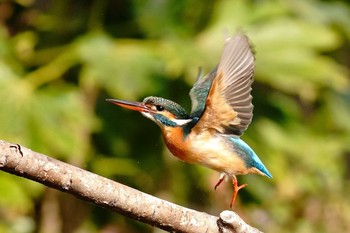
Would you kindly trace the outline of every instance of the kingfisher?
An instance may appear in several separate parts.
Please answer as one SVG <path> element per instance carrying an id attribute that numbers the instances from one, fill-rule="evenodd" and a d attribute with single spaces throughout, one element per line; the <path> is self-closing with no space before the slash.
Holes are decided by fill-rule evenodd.
<path id="1" fill-rule="evenodd" d="M 238 191 L 248 185 L 246 184 L 238 185 L 236 175 L 256 174 L 272 178 L 271 174 L 250 146 L 240 138 L 252 121 L 253 112 L 252 97 L 251 93 L 255 63 L 255 57 L 248 38 L 243 32 L 237 32 L 235 35 L 226 39 L 222 55 L 219 63 L 213 71 L 204 76 L 200 72 L 189 94 L 192 104 L 191 111 L 189 115 L 182 106 L 170 100 L 153 96 L 147 97 L 141 102 L 137 102 L 113 99 L 105 100 L 116 105 L 139 112 L 156 123 L 161 129 L 166 146 L 173 155 L 185 162 L 204 166 L 221 173 L 219 180 L 215 186 L 215 190 L 224 180 L 231 179 L 233 186 L 233 194 L 230 205 L 231 209 L 235 202 Z"/>

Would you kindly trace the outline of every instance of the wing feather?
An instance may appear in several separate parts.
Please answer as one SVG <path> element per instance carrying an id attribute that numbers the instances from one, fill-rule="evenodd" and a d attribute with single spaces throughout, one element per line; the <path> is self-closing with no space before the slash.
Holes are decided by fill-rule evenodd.
<path id="1" fill-rule="evenodd" d="M 205 109 L 206 101 L 212 82 L 215 77 L 216 72 L 215 68 L 212 72 L 203 77 L 202 78 L 201 71 L 200 71 L 196 81 L 191 90 L 190 91 L 190 96 L 192 104 L 191 115 L 191 117 L 200 117 L 204 111 Z"/>
<path id="2" fill-rule="evenodd" d="M 243 134 L 251 122 L 253 109 L 251 91 L 251 86 L 253 82 L 253 76 L 255 63 L 255 59 L 247 37 L 243 33 L 238 33 L 232 38 L 227 39 L 220 62 L 215 73 L 215 77 L 211 78 L 211 85 L 206 98 L 205 106 L 199 120 L 192 130 L 199 131 L 212 129 L 222 133 L 239 135 Z"/>

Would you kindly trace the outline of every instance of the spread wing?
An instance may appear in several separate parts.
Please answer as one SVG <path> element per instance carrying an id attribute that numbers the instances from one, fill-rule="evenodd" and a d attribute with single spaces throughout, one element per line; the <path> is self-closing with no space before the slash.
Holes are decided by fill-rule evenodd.
<path id="1" fill-rule="evenodd" d="M 205 110 L 206 100 L 211 86 L 216 73 L 216 69 L 215 68 L 212 72 L 203 77 L 200 69 L 197 79 L 195 83 L 190 91 L 190 96 L 192 105 L 191 112 L 191 117 L 200 117 L 204 111 Z"/>
<path id="2" fill-rule="evenodd" d="M 209 74 L 206 81 L 204 80 L 205 85 L 209 84 L 208 80 L 212 79 L 211 86 L 206 98 L 204 109 L 197 123 L 192 129 L 196 132 L 211 129 L 222 133 L 242 135 L 249 125 L 252 119 L 253 106 L 251 102 L 252 98 L 251 93 L 251 86 L 253 82 L 253 76 L 255 59 L 247 37 L 243 33 L 238 33 L 232 38 L 227 38 L 221 59 L 216 71 L 212 72 L 213 77 Z M 190 91 L 196 93 L 196 89 Z M 191 99 L 193 99 L 191 94 Z"/>

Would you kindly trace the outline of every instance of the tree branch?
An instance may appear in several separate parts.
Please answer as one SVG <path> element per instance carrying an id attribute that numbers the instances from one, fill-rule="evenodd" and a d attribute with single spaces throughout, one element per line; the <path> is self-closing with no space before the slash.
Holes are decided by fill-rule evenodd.
<path id="1" fill-rule="evenodd" d="M 79 198 L 116 212 L 131 218 L 171 232 L 179 232 L 196 233 L 200 232 L 237 233 L 257 233 L 261 231 L 248 225 L 235 213 L 231 211 L 223 211 L 218 217 L 179 206 L 144 193 L 108 179 L 33 151 L 17 144 L 12 144 L 4 141 L 0 141 L 0 169 L 18 176 L 24 177 L 73 195 Z"/>

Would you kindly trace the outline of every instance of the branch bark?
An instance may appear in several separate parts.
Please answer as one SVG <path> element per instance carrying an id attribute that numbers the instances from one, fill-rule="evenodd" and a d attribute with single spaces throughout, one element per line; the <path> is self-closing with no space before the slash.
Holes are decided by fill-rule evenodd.
<path id="1" fill-rule="evenodd" d="M 6 142 L 0 140 L 0 170 L 38 182 L 50 187 L 73 195 L 84 200 L 134 219 L 171 232 L 177 232 L 196 233 L 200 232 L 227 233 L 257 233 L 261 231 L 246 224 L 235 212 L 229 211 L 223 211 L 219 217 L 214 216 L 176 205 L 144 193 L 129 187 L 71 165 L 62 162 L 42 154 L 33 151 L 20 145 Z"/>

